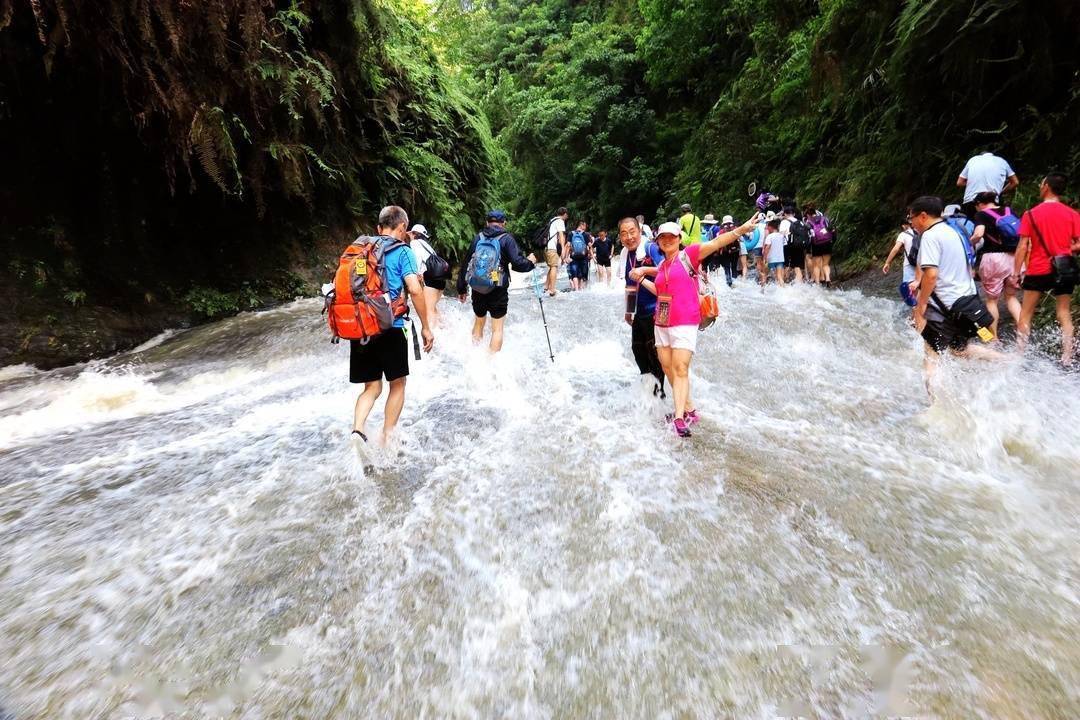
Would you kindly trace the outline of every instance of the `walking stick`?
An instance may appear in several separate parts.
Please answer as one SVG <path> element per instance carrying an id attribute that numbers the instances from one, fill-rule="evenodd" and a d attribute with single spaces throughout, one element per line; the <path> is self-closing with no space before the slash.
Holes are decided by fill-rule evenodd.
<path id="1" fill-rule="evenodd" d="M 551 344 L 549 332 L 543 307 L 542 292 L 537 280 L 534 267 L 531 276 L 533 287 L 537 297 L 540 308 L 542 318 L 551 361 L 554 362 L 554 356 Z"/>

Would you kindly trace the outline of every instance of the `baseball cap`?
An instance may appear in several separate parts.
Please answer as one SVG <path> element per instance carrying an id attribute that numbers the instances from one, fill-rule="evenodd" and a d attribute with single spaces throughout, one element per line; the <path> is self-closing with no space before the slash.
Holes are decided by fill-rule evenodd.
<path id="1" fill-rule="evenodd" d="M 488 221 L 505 222 L 506 218 L 505 212 L 499 209 L 493 209 L 489 210 L 486 217 Z"/>
<path id="2" fill-rule="evenodd" d="M 725 215 L 722 219 L 722 224 L 734 224 L 733 216 L 729 215 Z"/>
<path id="3" fill-rule="evenodd" d="M 776 219 L 776 214 L 772 211 L 768 211 L 764 218 L 766 222 L 771 221 Z"/>
<path id="4" fill-rule="evenodd" d="M 685 212 L 690 212 L 691 210 L 691 205 L 689 204 L 684 204 L 680 206 L 680 211 Z"/>
<path id="5" fill-rule="evenodd" d="M 659 226 L 655 232 L 655 238 L 658 238 L 663 235 L 668 234 L 668 235 L 681 236 L 682 232 L 681 226 L 677 223 L 673 222 L 665 222 Z"/>
<path id="6" fill-rule="evenodd" d="M 961 212 L 961 206 L 957 204 L 951 204 L 944 207 L 943 217 L 950 217 Z"/>
<path id="7" fill-rule="evenodd" d="M 718 223 L 714 215 L 710 213 L 705 216 L 702 221 L 702 224 L 711 225 L 719 224 Z"/>
<path id="8" fill-rule="evenodd" d="M 419 224 L 415 224 L 411 229 L 411 233 L 423 236 L 424 238 L 428 238 L 429 234 L 427 230 L 423 225 Z"/>

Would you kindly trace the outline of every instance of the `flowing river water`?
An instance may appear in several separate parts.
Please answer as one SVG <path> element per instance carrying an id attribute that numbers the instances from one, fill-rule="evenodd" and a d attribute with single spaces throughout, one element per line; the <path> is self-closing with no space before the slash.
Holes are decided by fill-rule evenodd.
<path id="1" fill-rule="evenodd" d="M 702 335 L 693 370 L 694 394 L 704 419 L 690 441 L 677 441 L 661 423 L 665 408 L 641 392 L 617 289 L 564 294 L 545 303 L 556 359 L 550 363 L 536 299 L 529 291 L 512 295 L 504 352 L 492 360 L 468 341 L 471 312 L 448 301 L 434 353 L 413 366 L 401 428 L 403 446 L 363 468 L 346 441 L 356 389 L 347 384 L 347 348 L 330 345 L 316 299 L 165 336 L 114 359 L 48 373 L 21 367 L 0 370 L 0 718 L 775 718 L 1074 718 L 1080 716 L 1080 382 L 1040 359 L 993 366 L 948 365 L 932 406 L 923 388 L 920 344 L 896 302 L 851 291 L 737 287 L 722 294 L 720 322 Z"/>

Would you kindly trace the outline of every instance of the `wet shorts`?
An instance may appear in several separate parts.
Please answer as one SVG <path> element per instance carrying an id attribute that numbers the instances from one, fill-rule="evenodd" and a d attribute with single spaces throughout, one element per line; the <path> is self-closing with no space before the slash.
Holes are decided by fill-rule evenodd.
<path id="1" fill-rule="evenodd" d="M 598 266 L 608 267 L 611 263 L 611 256 L 609 255 L 597 254 L 595 261 Z"/>
<path id="2" fill-rule="evenodd" d="M 1022 289 L 1027 290 L 1044 293 L 1050 293 L 1056 296 L 1067 295 L 1071 295 L 1075 289 L 1075 284 L 1071 283 L 1062 283 L 1058 284 L 1054 282 L 1054 278 L 1052 274 L 1042 275 L 1026 276 L 1021 285 Z"/>
<path id="3" fill-rule="evenodd" d="M 783 269 L 786 266 L 784 261 L 779 262 L 772 262 L 768 263 L 768 268 L 771 270 Z"/>
<path id="4" fill-rule="evenodd" d="M 801 248 L 785 247 L 785 266 L 789 268 L 802 268 L 805 264 L 805 249 Z"/>
<path id="5" fill-rule="evenodd" d="M 917 304 L 917 298 L 911 293 L 909 281 L 902 281 L 899 286 L 899 292 L 901 297 L 909 307 L 915 307 Z"/>
<path id="6" fill-rule="evenodd" d="M 669 327 L 662 327 L 656 326 L 654 330 L 655 342 L 656 347 L 667 347 L 695 352 L 699 330 L 696 325 L 681 325 Z"/>
<path id="7" fill-rule="evenodd" d="M 1009 253 L 987 253 L 982 256 L 979 267 L 980 282 L 987 298 L 996 299 L 1000 297 L 1006 289 L 1016 291 L 1019 287 L 1009 278 L 1014 271 L 1015 256 Z"/>
<path id="8" fill-rule="evenodd" d="M 581 259 L 571 259 L 568 268 L 568 278 L 575 279 L 587 280 L 589 273 L 589 262 L 586 257 Z"/>
<path id="9" fill-rule="evenodd" d="M 471 294 L 473 311 L 476 317 L 483 317 L 488 314 L 493 319 L 499 319 L 506 316 L 508 308 L 508 288 L 493 288 L 489 293 L 479 293 L 473 290 Z"/>
<path id="10" fill-rule="evenodd" d="M 817 257 L 832 255 L 832 241 L 824 243 L 811 245 L 811 257 Z"/>
<path id="11" fill-rule="evenodd" d="M 446 289 L 447 279 L 429 280 L 425 278 L 424 285 L 429 288 L 436 289 L 440 291 L 444 291 Z"/>
<path id="12" fill-rule="evenodd" d="M 749 254 L 755 258 L 763 258 L 763 249 L 759 247 L 755 248 L 749 249 Z"/>
<path id="13" fill-rule="evenodd" d="M 377 381 L 385 377 L 389 382 L 409 375 L 408 356 L 408 344 L 404 328 L 392 328 L 363 344 L 358 340 L 350 340 L 350 383 L 364 383 Z"/>
<path id="14" fill-rule="evenodd" d="M 926 315 L 926 325 L 921 334 L 926 343 L 938 353 L 943 354 L 947 350 L 963 351 L 968 345 L 970 340 L 976 336 L 976 331 L 972 325 L 965 323 L 966 327 L 962 327 L 952 320 L 944 317 L 941 313 L 932 308 L 927 308 Z"/>
<path id="15" fill-rule="evenodd" d="M 546 249 L 544 254 L 545 256 L 545 261 L 549 267 L 558 267 L 560 264 L 560 255 L 554 250 Z"/>

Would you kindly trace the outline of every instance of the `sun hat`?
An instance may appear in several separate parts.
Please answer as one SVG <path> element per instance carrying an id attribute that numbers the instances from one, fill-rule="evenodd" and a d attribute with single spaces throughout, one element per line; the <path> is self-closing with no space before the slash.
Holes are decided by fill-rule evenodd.
<path id="1" fill-rule="evenodd" d="M 733 216 L 729 215 L 725 215 L 722 219 L 722 224 L 734 224 L 734 221 Z"/>
<path id="2" fill-rule="evenodd" d="M 709 225 L 713 225 L 718 224 L 718 222 L 713 214 L 710 213 L 705 215 L 705 216 L 702 220 L 702 224 Z"/>
<path id="3" fill-rule="evenodd" d="M 681 236 L 682 230 L 679 224 L 674 222 L 665 222 L 658 227 L 654 236 L 657 240 L 661 236 L 666 234 L 668 235 Z"/>
<path id="4" fill-rule="evenodd" d="M 417 235 L 420 235 L 425 238 L 429 238 L 429 234 L 427 230 L 423 225 L 419 224 L 415 224 L 412 228 L 410 232 Z"/>

